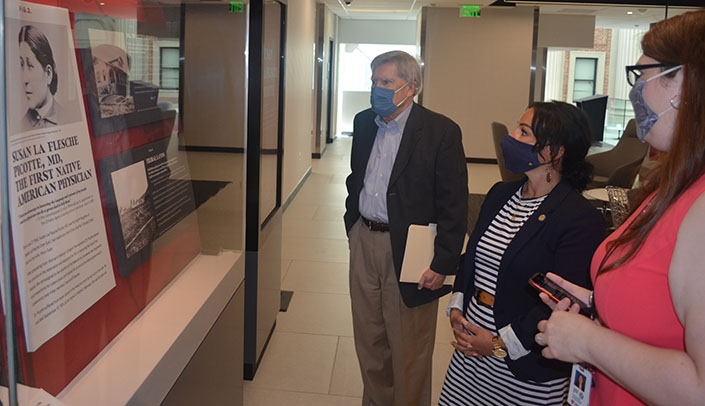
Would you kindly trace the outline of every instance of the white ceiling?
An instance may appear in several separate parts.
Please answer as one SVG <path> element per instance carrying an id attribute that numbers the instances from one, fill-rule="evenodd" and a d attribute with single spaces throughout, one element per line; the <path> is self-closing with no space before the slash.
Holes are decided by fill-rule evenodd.
<path id="1" fill-rule="evenodd" d="M 342 18 L 351 19 L 416 20 L 422 7 L 439 7 L 460 9 L 460 4 L 477 4 L 483 8 L 488 6 L 495 0 L 469 0 L 464 2 L 456 0 L 320 0 L 334 13 Z M 665 7 L 614 6 L 596 5 L 556 4 L 548 5 L 540 4 L 541 13 L 552 14 L 581 15 L 596 15 L 596 26 L 607 28 L 648 28 L 649 24 L 663 19 L 666 15 Z M 671 7 L 667 10 L 669 17 L 688 11 L 687 9 Z"/>

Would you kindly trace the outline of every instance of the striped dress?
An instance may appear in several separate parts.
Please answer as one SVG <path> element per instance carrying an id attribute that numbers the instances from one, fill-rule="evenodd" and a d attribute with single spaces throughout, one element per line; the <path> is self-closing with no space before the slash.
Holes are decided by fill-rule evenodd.
<path id="1" fill-rule="evenodd" d="M 456 350 L 452 356 L 440 397 L 439 406 L 461 406 L 480 405 L 484 406 L 503 405 L 563 405 L 567 393 L 568 378 L 562 378 L 542 383 L 520 381 L 513 376 L 504 359 L 489 356 L 479 359 L 467 356 Z M 494 295 L 500 262 L 508 245 L 525 222 L 544 200 L 545 196 L 526 200 L 521 197 L 521 187 L 504 206 L 497 215 L 479 241 L 476 250 L 474 286 Z M 495 326 L 493 309 L 480 305 L 472 296 L 464 316 L 471 322 L 485 329 L 495 333 L 503 326 Z"/>

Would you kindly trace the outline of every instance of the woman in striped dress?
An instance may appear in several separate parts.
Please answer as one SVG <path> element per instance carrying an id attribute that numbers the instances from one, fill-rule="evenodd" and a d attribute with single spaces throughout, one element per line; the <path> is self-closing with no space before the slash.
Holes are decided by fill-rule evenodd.
<path id="1" fill-rule="evenodd" d="M 448 311 L 456 341 L 451 344 L 456 347 L 445 378 L 439 405 L 561 405 L 565 401 L 571 365 L 541 357 L 540 348 L 534 341 L 537 322 L 551 314 L 527 282 L 535 272 L 553 272 L 579 285 L 587 286 L 589 265 L 592 254 L 605 235 L 605 223 L 601 215 L 580 193 L 588 183 L 592 168 L 584 159 L 591 144 L 589 125 L 584 113 L 572 105 L 561 102 L 535 102 L 520 117 L 519 126 L 502 141 L 502 149 L 506 167 L 514 173 L 523 173 L 527 176 L 521 181 L 497 183 L 487 194 L 467 247 L 463 267 L 457 275 Z"/>

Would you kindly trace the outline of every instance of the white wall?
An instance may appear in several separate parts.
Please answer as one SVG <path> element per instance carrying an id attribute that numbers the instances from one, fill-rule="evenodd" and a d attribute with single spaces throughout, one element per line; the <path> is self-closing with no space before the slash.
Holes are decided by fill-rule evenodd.
<path id="1" fill-rule="evenodd" d="M 314 111 L 319 116 L 314 116 L 314 136 L 312 150 L 314 155 L 322 153 L 326 147 L 326 137 L 328 129 L 328 109 L 329 95 L 331 104 L 335 101 L 335 86 L 328 86 L 335 77 L 335 73 L 330 74 L 331 68 L 338 65 L 331 59 L 338 53 L 336 48 L 337 18 L 324 4 L 318 3 L 316 8 L 317 14 L 317 25 L 316 34 L 317 38 L 316 51 L 316 79 L 314 93 L 317 105 Z M 332 122 L 330 123 L 331 137 L 335 135 L 335 127 L 334 115 L 330 115 Z M 334 44 L 331 51 L 331 40 Z"/>
<path id="2" fill-rule="evenodd" d="M 562 50 L 557 50 L 549 49 L 547 53 L 546 70 L 546 83 L 544 101 L 559 100 L 563 100 L 563 75 L 565 63 L 565 52 Z"/>
<path id="3" fill-rule="evenodd" d="M 537 45 L 539 47 L 558 47 L 581 48 L 592 48 L 594 44 L 595 20 L 595 16 L 583 15 L 563 15 L 541 14 L 539 20 L 539 27 Z"/>
<path id="4" fill-rule="evenodd" d="M 611 71 L 609 75 L 609 94 L 613 97 L 620 99 L 629 99 L 629 92 L 632 88 L 627 84 L 624 66 L 634 65 L 642 54 L 641 45 L 641 41 L 647 29 L 615 29 L 613 32 L 613 46 L 611 50 L 611 64 L 610 62 Z"/>
<path id="5" fill-rule="evenodd" d="M 529 102 L 533 29 L 533 8 L 517 7 L 510 9 L 483 8 L 481 18 L 459 18 L 457 9 L 424 8 L 425 41 L 422 45 L 425 57 L 423 103 L 427 107 L 451 118 L 459 124 L 463 132 L 463 141 L 466 157 L 495 159 L 490 127 L 492 121 L 504 122 L 511 130 Z"/>
<path id="6" fill-rule="evenodd" d="M 282 202 L 286 202 L 296 187 L 310 169 L 312 162 L 312 154 L 314 106 L 314 98 L 313 87 L 315 29 L 316 25 L 315 18 L 316 4 L 314 0 L 288 0 L 287 5 L 287 33 L 285 82 L 284 135 L 283 146 L 284 150 L 282 178 Z"/>
<path id="7" fill-rule="evenodd" d="M 417 22 L 413 20 L 362 20 L 340 19 L 338 38 L 340 43 L 375 44 L 416 45 L 416 40 Z"/>

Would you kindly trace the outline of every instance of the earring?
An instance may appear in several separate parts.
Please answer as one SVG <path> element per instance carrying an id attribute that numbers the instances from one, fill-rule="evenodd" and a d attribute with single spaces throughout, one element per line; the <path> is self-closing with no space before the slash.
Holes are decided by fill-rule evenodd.
<path id="1" fill-rule="evenodd" d="M 676 95 L 670 100 L 670 104 L 673 108 L 677 110 L 679 108 L 680 102 L 680 95 Z"/>
<path id="2" fill-rule="evenodd" d="M 552 173 L 551 175 L 550 169 L 547 168 L 546 171 L 546 181 L 547 183 L 551 183 L 552 181 Z"/>

